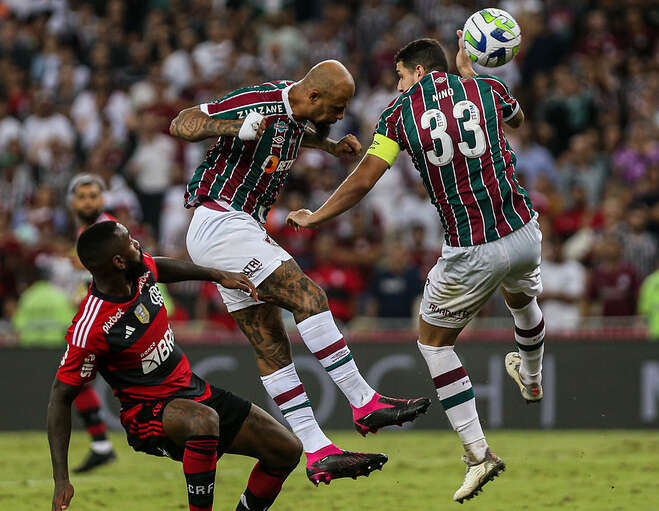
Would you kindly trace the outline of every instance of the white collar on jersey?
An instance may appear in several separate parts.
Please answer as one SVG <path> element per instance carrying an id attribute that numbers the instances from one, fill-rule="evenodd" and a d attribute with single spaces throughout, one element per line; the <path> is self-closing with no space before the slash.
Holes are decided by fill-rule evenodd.
<path id="1" fill-rule="evenodd" d="M 298 83 L 296 82 L 292 84 L 283 89 L 282 90 L 282 100 L 284 104 L 286 111 L 287 115 L 293 120 L 295 120 L 294 118 L 292 109 L 289 100 L 289 92 L 292 87 Z"/>

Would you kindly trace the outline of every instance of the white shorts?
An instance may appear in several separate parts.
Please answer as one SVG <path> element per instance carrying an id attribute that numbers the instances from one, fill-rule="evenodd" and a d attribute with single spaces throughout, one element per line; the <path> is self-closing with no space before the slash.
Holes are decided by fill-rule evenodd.
<path id="1" fill-rule="evenodd" d="M 511 293 L 523 293 L 529 296 L 538 296 L 543 290 L 540 276 L 541 244 L 542 237 L 536 217 L 519 229 L 495 241 L 473 246 L 461 247 L 443 246 L 442 255 L 428 274 L 419 313 L 425 322 L 436 326 L 451 328 L 462 328 L 476 315 L 496 289 L 501 285 Z"/>
<path id="2" fill-rule="evenodd" d="M 227 271 L 243 273 L 250 279 L 255 286 L 259 285 L 285 261 L 291 259 L 290 255 L 269 237 L 263 226 L 247 213 L 233 210 L 222 212 L 200 205 L 196 210 L 187 232 L 186 241 L 188 253 L 195 264 Z M 254 300 L 252 296 L 244 291 L 225 288 L 218 283 L 217 287 L 229 312 L 235 311 L 263 302 Z"/>

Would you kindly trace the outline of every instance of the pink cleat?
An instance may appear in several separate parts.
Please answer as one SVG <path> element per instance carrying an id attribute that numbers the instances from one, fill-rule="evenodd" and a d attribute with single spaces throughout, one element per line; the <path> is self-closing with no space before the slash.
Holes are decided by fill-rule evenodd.
<path id="1" fill-rule="evenodd" d="M 397 425 L 402 426 L 404 422 L 413 421 L 421 414 L 425 413 L 431 403 L 430 399 L 426 398 L 406 399 L 397 399 L 379 395 L 376 392 L 370 402 L 363 406 L 358 408 L 351 405 L 353 412 L 353 422 L 358 432 L 364 436 L 369 433 L 375 434 L 381 427 L 393 425 Z"/>
<path id="2" fill-rule="evenodd" d="M 317 486 L 322 482 L 329 486 L 330 480 L 346 477 L 351 477 L 355 479 L 359 476 L 368 476 L 372 471 L 377 469 L 381 470 L 383 466 L 388 460 L 387 455 L 381 454 L 359 453 L 355 452 L 343 451 L 334 445 L 331 444 L 312 453 L 306 453 L 307 457 L 307 475 L 310 481 Z"/>

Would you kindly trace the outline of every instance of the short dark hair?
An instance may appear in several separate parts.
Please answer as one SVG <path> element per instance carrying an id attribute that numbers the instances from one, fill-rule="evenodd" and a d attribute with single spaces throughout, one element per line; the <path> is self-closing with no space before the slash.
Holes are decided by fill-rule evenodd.
<path id="1" fill-rule="evenodd" d="M 395 56 L 394 63 L 401 62 L 408 69 L 412 70 L 418 65 L 422 65 L 428 72 L 433 71 L 437 71 L 444 72 L 448 71 L 448 65 L 445 53 L 441 45 L 437 40 L 429 38 L 422 38 L 409 43 L 399 50 Z"/>
<path id="2" fill-rule="evenodd" d="M 117 229 L 118 223 L 114 221 L 105 221 L 93 225 L 84 230 L 78 238 L 76 249 L 81 262 L 90 271 L 102 264 L 107 256 L 109 244 L 117 240 Z"/>

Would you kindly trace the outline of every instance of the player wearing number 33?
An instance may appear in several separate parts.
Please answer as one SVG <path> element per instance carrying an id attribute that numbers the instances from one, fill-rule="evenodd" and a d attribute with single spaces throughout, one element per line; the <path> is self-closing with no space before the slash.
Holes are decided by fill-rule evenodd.
<path id="1" fill-rule="evenodd" d="M 506 139 L 503 129 L 504 122 L 516 128 L 524 121 L 523 111 L 502 81 L 492 76 L 476 75 L 462 45 L 462 32 L 458 31 L 461 46 L 455 59 L 460 76 L 447 73 L 448 67 L 443 49 L 436 40 L 422 39 L 411 42 L 397 53 L 395 60 L 400 95 L 383 112 L 376 128 L 373 143 L 360 163 L 329 199 L 315 212 L 301 210 L 288 214 L 288 224 L 300 227 L 314 227 L 349 209 L 362 199 L 394 161 L 402 148 L 409 153 L 438 212 L 446 234 L 442 255 L 428 274 L 420 312 L 419 348 L 427 364 L 443 408 L 465 447 L 467 470 L 463 484 L 454 495 L 454 500 L 461 502 L 476 495 L 482 486 L 505 468 L 503 462 L 489 450 L 478 418 L 472 385 L 454 349 L 456 337 L 500 285 L 513 317 L 518 351 L 506 355 L 506 368 L 528 403 L 542 399 L 541 377 L 544 333 L 544 322 L 536 298 L 542 291 L 539 268 L 541 249 L 541 234 L 527 193 L 517 182 L 514 172 L 515 156 Z"/>

